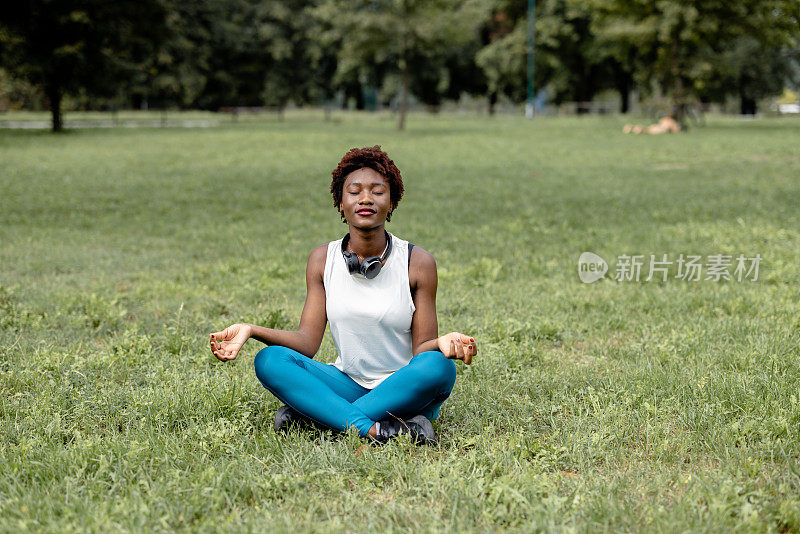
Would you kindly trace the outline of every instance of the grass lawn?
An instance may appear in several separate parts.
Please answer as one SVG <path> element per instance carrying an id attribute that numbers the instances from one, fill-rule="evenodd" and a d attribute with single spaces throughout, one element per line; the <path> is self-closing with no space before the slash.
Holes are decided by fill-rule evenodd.
<path id="1" fill-rule="evenodd" d="M 737 120 L 716 118 L 686 134 L 656 137 L 622 135 L 623 118 L 542 119 L 411 116 L 408 130 L 398 134 L 391 116 L 343 115 L 332 121 L 287 115 L 283 122 L 243 123 L 203 129 L 96 129 L 63 133 L 0 130 L 0 530 L 201 531 L 387 530 L 798 531 L 800 524 L 800 122 L 788 119 Z M 439 266 L 439 333 L 458 330 L 476 337 L 480 352 L 472 366 L 459 365 L 456 386 L 435 424 L 441 443 L 437 448 L 416 448 L 405 440 L 373 448 L 352 435 L 274 432 L 270 425 L 279 403 L 256 380 L 251 361 L 261 344 L 252 340 L 234 363 L 219 363 L 208 350 L 207 333 L 239 321 L 296 329 L 305 296 L 304 268 L 311 248 L 345 234 L 328 190 L 331 171 L 348 147 L 382 144 L 403 172 L 407 192 L 387 229 L 433 253 Z M 762 256 L 758 280 L 681 280 L 673 263 L 668 280 L 634 281 L 613 280 L 618 255 L 677 258 L 682 255 Z M 587 250 L 598 254 L 611 264 L 606 279 L 584 285 L 578 278 L 578 256 Z M 336 352 L 327 332 L 317 359 L 333 362 Z"/>

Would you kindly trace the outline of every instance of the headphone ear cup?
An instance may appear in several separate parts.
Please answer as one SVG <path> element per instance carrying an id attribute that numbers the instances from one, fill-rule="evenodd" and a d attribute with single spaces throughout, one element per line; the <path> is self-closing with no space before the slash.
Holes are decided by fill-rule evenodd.
<path id="1" fill-rule="evenodd" d="M 380 257 L 375 256 L 373 257 L 365 258 L 360 267 L 360 272 L 368 279 L 372 279 L 376 277 L 380 272 L 381 268 L 381 261 Z"/>
<path id="2" fill-rule="evenodd" d="M 392 239 L 389 233 L 385 230 L 387 241 L 386 249 L 381 257 L 377 256 L 368 257 L 360 262 L 356 253 L 345 250 L 350 237 L 349 233 L 342 239 L 341 246 L 343 256 L 350 274 L 361 273 L 366 279 L 373 279 L 380 273 L 382 266 L 382 262 L 388 258 L 392 248 Z"/>
<path id="3" fill-rule="evenodd" d="M 361 266 L 355 253 L 344 251 L 343 253 L 348 269 L 349 273 L 356 273 L 360 272 Z"/>

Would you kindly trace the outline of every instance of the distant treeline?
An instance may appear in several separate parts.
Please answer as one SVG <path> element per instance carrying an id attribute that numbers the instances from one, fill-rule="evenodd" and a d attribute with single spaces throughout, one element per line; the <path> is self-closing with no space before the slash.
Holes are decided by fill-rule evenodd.
<path id="1" fill-rule="evenodd" d="M 8 106 L 33 106 L 37 97 L 53 111 L 54 129 L 61 128 L 60 108 L 65 95 L 85 109 L 103 109 L 108 107 L 217 109 L 234 106 L 281 107 L 287 104 L 329 103 L 360 108 L 392 103 L 400 107 L 401 127 L 409 95 L 434 110 L 444 101 L 467 94 L 486 98 L 490 111 L 501 98 L 521 103 L 526 97 L 528 42 L 532 29 L 535 36 L 534 87 L 552 103 L 591 101 L 600 91 L 615 90 L 620 94 L 622 112 L 628 111 L 630 93 L 667 95 L 679 116 L 689 102 L 718 102 L 738 97 L 742 113 L 755 113 L 758 100 L 800 83 L 800 1 L 788 0 L 537 0 L 534 27 L 528 27 L 528 0 L 115 0 L 29 0 L 9 3 L 0 14 L 0 95 Z"/>

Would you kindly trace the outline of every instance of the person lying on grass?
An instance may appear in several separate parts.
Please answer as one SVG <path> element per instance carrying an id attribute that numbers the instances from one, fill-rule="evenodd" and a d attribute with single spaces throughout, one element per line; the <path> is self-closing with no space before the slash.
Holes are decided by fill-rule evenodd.
<path id="1" fill-rule="evenodd" d="M 631 133 L 636 134 L 646 133 L 656 135 L 667 133 L 676 133 L 680 132 L 680 126 L 673 116 L 669 115 L 661 118 L 656 124 L 649 125 L 646 128 L 639 125 L 626 124 L 623 128 L 623 133 L 627 134 Z"/>
<path id="2" fill-rule="evenodd" d="M 469 365 L 478 351 L 474 338 L 456 331 L 439 337 L 436 310 L 437 273 L 435 259 L 425 250 L 387 232 L 385 227 L 405 191 L 399 170 L 379 146 L 348 151 L 333 172 L 330 190 L 336 207 L 350 231 L 342 238 L 312 249 L 306 266 L 307 296 L 297 331 L 277 330 L 249 324 L 235 324 L 210 335 L 211 352 L 220 360 L 233 360 L 250 337 L 269 345 L 255 355 L 255 373 L 265 388 L 285 404 L 275 414 L 275 430 L 283 430 L 292 422 L 342 431 L 354 426 L 362 437 L 370 437 L 382 443 L 400 434 L 408 434 L 416 444 L 436 444 L 436 438 L 430 421 L 437 418 L 441 406 L 451 393 L 456 377 L 455 358 Z M 328 319 L 338 356 L 334 364 L 324 364 L 313 359 L 321 344 Z"/>

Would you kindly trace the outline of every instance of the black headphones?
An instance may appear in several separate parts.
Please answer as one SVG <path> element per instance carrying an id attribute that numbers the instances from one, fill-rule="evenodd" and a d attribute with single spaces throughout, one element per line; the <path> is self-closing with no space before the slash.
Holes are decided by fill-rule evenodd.
<path id="1" fill-rule="evenodd" d="M 386 260 L 391 252 L 392 246 L 392 240 L 390 234 L 385 230 L 387 245 L 382 257 L 375 256 L 365 258 L 363 261 L 359 262 L 357 254 L 346 250 L 350 237 L 349 233 L 342 239 L 342 251 L 348 270 L 350 274 L 360 273 L 368 279 L 373 279 L 380 273 L 383 261 Z"/>

